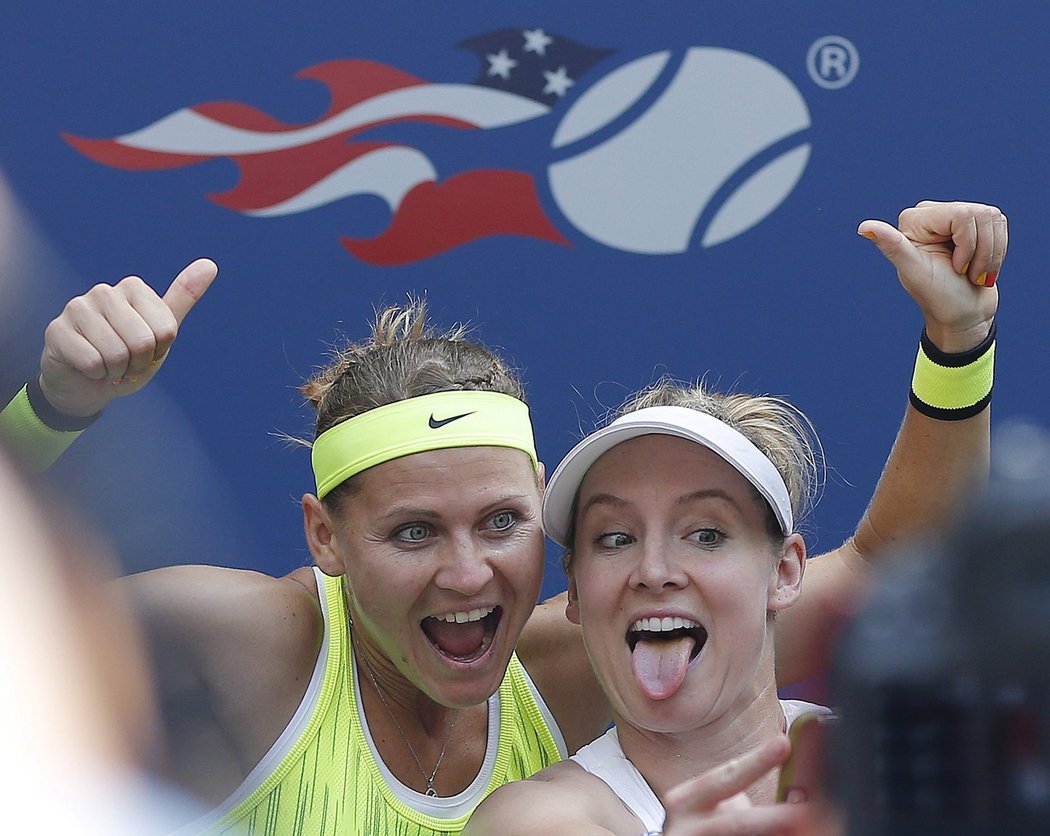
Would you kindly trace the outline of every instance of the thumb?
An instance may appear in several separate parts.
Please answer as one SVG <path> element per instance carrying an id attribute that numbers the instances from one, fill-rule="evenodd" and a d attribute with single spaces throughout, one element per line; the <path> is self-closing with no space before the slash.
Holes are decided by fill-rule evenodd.
<path id="1" fill-rule="evenodd" d="M 883 255 L 892 263 L 899 273 L 907 274 L 921 267 L 921 255 L 919 251 L 906 236 L 893 226 L 885 222 L 876 220 L 865 220 L 859 225 L 857 230 L 858 234 L 873 241 Z"/>
<path id="2" fill-rule="evenodd" d="M 180 326 L 189 312 L 205 293 L 217 275 L 218 266 L 208 258 L 202 258 L 194 261 L 182 270 L 175 278 L 165 293 L 163 300 L 175 317 Z"/>

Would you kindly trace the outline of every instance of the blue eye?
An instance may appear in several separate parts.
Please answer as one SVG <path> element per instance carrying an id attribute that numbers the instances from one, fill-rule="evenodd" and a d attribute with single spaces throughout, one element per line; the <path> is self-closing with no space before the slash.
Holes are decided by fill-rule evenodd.
<path id="1" fill-rule="evenodd" d="M 394 532 L 394 538 L 403 541 L 413 543 L 421 542 L 427 538 L 430 532 L 428 527 L 422 524 L 416 523 L 402 527 Z"/>
<path id="2" fill-rule="evenodd" d="M 600 535 L 595 541 L 601 548 L 608 548 L 612 549 L 625 547 L 636 541 L 631 535 L 623 532 L 612 532 Z"/>
<path id="3" fill-rule="evenodd" d="M 518 517 L 516 513 L 512 511 L 502 511 L 491 517 L 491 523 L 494 528 L 499 531 L 505 531 L 510 529 L 517 523 Z"/>

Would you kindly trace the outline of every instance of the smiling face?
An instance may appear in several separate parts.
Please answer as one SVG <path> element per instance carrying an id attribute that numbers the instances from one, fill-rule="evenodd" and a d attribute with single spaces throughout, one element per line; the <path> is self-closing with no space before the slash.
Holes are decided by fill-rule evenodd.
<path id="1" fill-rule="evenodd" d="M 312 535 L 309 511 L 306 525 L 312 546 L 330 535 L 329 542 L 313 550 L 320 566 L 331 574 L 345 573 L 355 628 L 355 642 L 379 670 L 392 665 L 410 684 L 446 706 L 466 706 L 483 702 L 498 688 L 519 635 L 539 596 L 543 565 L 543 535 L 539 519 L 540 489 L 530 458 L 521 451 L 491 446 L 428 451 L 383 463 L 356 476 L 354 490 L 340 502 L 338 515 L 318 537 Z"/>
<path id="2" fill-rule="evenodd" d="M 697 444 L 668 435 L 647 435 L 622 443 L 600 457 L 584 478 L 578 495 L 569 615 L 581 623 L 590 658 L 618 715 L 654 731 L 671 731 L 709 722 L 741 709 L 773 684 L 772 630 L 769 612 L 790 605 L 796 597 L 805 552 L 797 534 L 776 545 L 769 531 L 769 507 L 745 478 L 718 455 Z"/>

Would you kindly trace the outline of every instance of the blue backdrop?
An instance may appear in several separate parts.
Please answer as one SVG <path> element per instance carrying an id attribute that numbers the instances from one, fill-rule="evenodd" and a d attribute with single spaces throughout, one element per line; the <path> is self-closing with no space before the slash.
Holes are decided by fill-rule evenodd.
<path id="1" fill-rule="evenodd" d="M 662 373 L 788 396 L 814 419 L 831 469 L 826 493 L 807 527 L 813 552 L 837 546 L 862 514 L 903 412 L 921 318 L 872 244 L 854 235 L 860 219 L 888 219 L 920 199 L 973 199 L 998 204 L 1011 219 L 1011 246 L 1003 276 L 995 419 L 1047 419 L 1042 232 L 1050 111 L 1045 37 L 1050 25 L 1046 4 L 687 2 L 650 3 L 388 3 L 32 3 L 6 9 L 3 25 L 0 169 L 5 177 L 0 298 L 2 381 L 11 393 L 35 368 L 44 325 L 71 295 L 134 272 L 161 289 L 192 258 L 207 254 L 221 265 L 219 280 L 187 321 L 169 362 L 151 389 L 114 406 L 63 461 L 55 473 L 95 511 L 132 570 L 176 562 L 217 562 L 283 573 L 307 561 L 297 498 L 312 486 L 307 453 L 280 442 L 275 434 L 309 435 L 310 419 L 296 388 L 340 335 L 363 337 L 374 306 L 425 292 L 438 323 L 466 322 L 524 371 L 542 457 L 551 467 L 598 415 Z M 552 552 L 546 592 L 564 588 Z"/>

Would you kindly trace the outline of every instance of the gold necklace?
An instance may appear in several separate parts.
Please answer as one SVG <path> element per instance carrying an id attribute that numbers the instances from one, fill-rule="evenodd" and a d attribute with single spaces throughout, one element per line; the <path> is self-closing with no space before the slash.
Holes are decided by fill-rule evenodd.
<path id="1" fill-rule="evenodd" d="M 386 698 L 366 657 L 355 645 L 355 649 L 372 684 L 383 705 L 394 724 L 401 738 L 425 781 L 427 788 L 424 794 L 430 797 L 436 797 L 437 793 L 434 787 L 436 775 L 441 765 L 455 725 L 455 718 L 453 718 L 433 770 L 428 776 L 402 727 L 392 710 Z M 349 622 L 352 628 L 352 617 Z M 351 632 L 352 643 L 356 645 L 353 639 Z"/>

